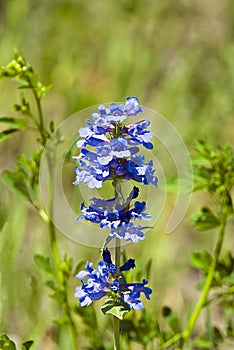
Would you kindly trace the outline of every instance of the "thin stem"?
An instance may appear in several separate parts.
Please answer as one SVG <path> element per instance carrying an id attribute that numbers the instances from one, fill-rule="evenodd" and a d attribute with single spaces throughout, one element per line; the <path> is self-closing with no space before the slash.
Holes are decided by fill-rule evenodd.
<path id="1" fill-rule="evenodd" d="M 76 350 L 78 349 L 77 342 L 77 332 L 76 327 L 71 314 L 70 307 L 68 301 L 67 294 L 68 296 L 67 289 L 67 283 L 65 283 L 65 290 L 66 294 L 65 303 L 65 311 L 69 319 L 71 334 L 72 341 L 73 345 L 73 349 Z"/>
<path id="2" fill-rule="evenodd" d="M 160 349 L 165 349 L 169 347 L 169 346 L 174 344 L 179 340 L 181 339 L 182 335 L 180 334 L 175 334 L 174 336 L 164 343 L 160 345 Z"/>
<path id="3" fill-rule="evenodd" d="M 202 292 L 194 310 L 189 319 L 186 329 L 180 334 L 175 335 L 166 342 L 161 345 L 159 349 L 165 349 L 171 345 L 179 341 L 179 346 L 178 344 L 177 350 L 183 349 L 184 344 L 191 334 L 202 309 L 206 303 L 208 295 L 214 276 L 219 257 L 221 250 L 225 232 L 226 222 L 226 217 L 221 224 L 221 225 L 214 251 L 214 256 L 210 266 Z"/>
<path id="4" fill-rule="evenodd" d="M 226 223 L 226 219 L 221 225 L 218 237 L 215 248 L 213 260 L 212 260 L 208 273 L 203 289 L 201 295 L 193 312 L 189 319 L 188 324 L 185 330 L 182 334 L 183 339 L 186 340 L 190 335 L 195 325 L 201 311 L 206 302 L 209 291 L 213 280 L 218 260 L 221 250 L 224 237 Z"/>
<path id="5" fill-rule="evenodd" d="M 118 318 L 114 316 L 113 315 L 113 319 L 114 333 L 114 350 L 118 350 L 122 349 L 120 347 L 120 327 L 119 322 L 120 322 Z"/>
<path id="6" fill-rule="evenodd" d="M 60 256 L 57 242 L 56 231 L 53 218 L 54 218 L 54 160 L 55 156 L 53 150 L 51 150 L 51 153 L 47 155 L 47 160 L 49 176 L 48 190 L 48 194 L 49 222 L 48 224 L 49 228 L 50 242 L 53 258 L 54 267 L 57 277 L 58 285 L 63 286 L 65 290 L 64 311 L 68 318 L 68 322 L 71 332 L 72 341 L 74 350 L 78 350 L 77 341 L 77 331 L 71 314 L 67 296 L 67 283 L 64 277 L 63 271 L 61 269 L 61 260 Z M 46 131 L 44 128 L 43 116 L 42 112 L 41 103 L 39 98 L 34 88 L 33 91 L 36 102 L 38 111 L 38 117 L 39 121 L 38 126 L 40 134 L 42 138 L 42 142 L 45 147 L 47 139 L 46 135 Z"/>
<path id="7" fill-rule="evenodd" d="M 119 274 L 120 270 L 119 272 L 120 267 L 120 263 L 121 247 L 121 242 L 119 238 L 116 238 L 115 253 L 115 264 L 117 267 L 117 274 Z"/>
<path id="8" fill-rule="evenodd" d="M 38 112 L 39 131 L 41 135 L 44 147 L 46 145 L 47 137 L 46 139 L 45 132 L 44 123 L 42 109 L 40 100 L 37 93 L 35 89 L 33 89 L 33 93 L 35 98 Z"/>
<path id="9" fill-rule="evenodd" d="M 117 317 L 113 316 L 114 335 L 114 349 L 116 350 L 120 350 L 120 321 Z M 120 258 L 121 252 L 120 239 L 116 238 L 115 255 L 115 263 L 117 267 L 117 275 L 119 274 L 120 270 Z"/>

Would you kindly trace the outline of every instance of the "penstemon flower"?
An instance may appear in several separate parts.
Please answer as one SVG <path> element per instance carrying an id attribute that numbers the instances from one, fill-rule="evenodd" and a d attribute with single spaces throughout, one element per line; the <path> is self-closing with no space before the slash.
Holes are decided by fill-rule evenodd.
<path id="1" fill-rule="evenodd" d="M 138 196 L 139 190 L 137 187 L 134 187 L 126 201 L 121 204 L 114 198 L 106 200 L 95 198 L 91 199 L 91 203 L 89 207 L 86 207 L 84 203 L 81 204 L 81 211 L 84 213 L 75 220 L 79 221 L 84 219 L 93 223 L 99 224 L 100 228 L 105 228 L 109 227 L 110 231 L 109 235 L 112 237 L 116 237 L 120 239 L 129 240 L 136 242 L 145 238 L 144 232 L 140 231 L 144 228 L 140 225 L 136 226 L 130 220 L 141 220 L 143 219 L 148 220 L 152 219 L 150 215 L 145 213 L 146 205 L 144 201 L 142 202 L 136 201 L 131 209 L 131 201 Z"/>
<path id="2" fill-rule="evenodd" d="M 128 117 L 135 116 L 143 111 L 143 107 L 139 106 L 137 97 L 128 97 L 124 106 L 112 103 L 108 109 L 104 105 L 99 106 L 99 113 L 92 113 L 93 122 L 89 119 L 86 121 L 89 126 L 80 128 L 79 133 L 81 139 L 77 143 L 77 147 L 80 148 L 80 155 L 75 157 L 77 162 L 75 186 L 83 182 L 91 188 L 100 188 L 105 181 L 110 180 L 114 181 L 127 180 L 133 180 L 145 185 L 152 184 L 157 187 L 157 179 L 154 175 L 153 165 L 152 161 L 145 163 L 144 156 L 138 156 L 139 149 L 138 145 L 142 145 L 148 149 L 152 149 L 153 145 L 150 141 L 153 135 L 147 128 L 151 123 L 146 120 L 141 121 L 134 124 L 124 124 L 123 121 Z"/>
<path id="3" fill-rule="evenodd" d="M 124 198 L 121 187 L 122 182 L 131 180 L 144 185 L 150 184 L 157 186 L 158 181 L 154 174 L 153 164 L 152 160 L 146 162 L 144 156 L 139 153 L 142 146 L 150 150 L 154 147 L 150 141 L 153 135 L 147 128 L 150 124 L 149 120 L 144 120 L 129 124 L 125 123 L 127 118 L 132 118 L 143 111 L 136 97 L 128 97 L 125 104 L 118 105 L 112 102 L 109 108 L 102 105 L 98 106 L 99 113 L 92 113 L 92 121 L 87 119 L 87 126 L 79 129 L 80 140 L 76 143 L 81 153 L 76 157 L 76 179 L 73 184 L 77 185 L 83 182 L 90 188 L 101 188 L 104 182 L 110 180 L 113 186 L 114 196 L 108 199 L 94 198 L 90 199 L 90 204 L 81 203 L 81 213 L 75 221 L 85 220 L 97 225 L 103 229 L 108 229 L 109 233 L 102 249 L 102 259 L 98 264 L 97 269 L 93 269 L 91 261 L 86 263 L 86 271 L 80 271 L 76 277 L 81 280 L 81 285 L 76 287 L 75 296 L 79 299 L 81 307 L 89 305 L 95 300 L 108 297 L 102 309 L 105 314 L 109 313 L 122 320 L 124 313 L 133 309 L 138 310 L 144 307 L 141 297 L 142 293 L 148 300 L 152 291 L 147 285 L 148 281 L 144 278 L 141 283 L 127 283 L 123 272 L 135 268 L 135 260 L 130 259 L 122 265 L 120 264 L 121 250 L 120 244 L 121 240 L 130 241 L 135 243 L 145 238 L 144 231 L 145 227 L 134 222 L 138 220 L 150 220 L 151 216 L 146 213 L 146 202 L 137 200 L 139 193 L 139 188 L 134 185 L 128 197 Z M 107 245 L 114 237 L 116 239 L 115 258 L 115 264 L 113 264 Z M 120 349 L 118 345 L 118 325 L 115 329 L 115 348 Z"/>
<path id="4" fill-rule="evenodd" d="M 112 262 L 109 250 L 105 249 L 103 252 L 103 260 L 98 263 L 98 269 L 92 269 L 93 264 L 89 262 L 86 263 L 86 271 L 80 271 L 76 277 L 82 281 L 82 286 L 76 287 L 75 296 L 79 299 L 81 306 L 86 306 L 91 304 L 94 300 L 98 300 L 104 297 L 108 297 L 113 300 L 115 304 L 127 309 L 133 309 L 138 310 L 143 308 L 144 306 L 143 302 L 139 299 L 142 292 L 148 300 L 152 291 L 150 288 L 145 286 L 148 282 L 144 278 L 141 283 L 127 283 L 122 273 L 123 271 L 127 271 L 135 267 L 135 260 L 129 259 L 124 265 L 120 266 L 120 274 L 117 274 L 117 266 Z"/>

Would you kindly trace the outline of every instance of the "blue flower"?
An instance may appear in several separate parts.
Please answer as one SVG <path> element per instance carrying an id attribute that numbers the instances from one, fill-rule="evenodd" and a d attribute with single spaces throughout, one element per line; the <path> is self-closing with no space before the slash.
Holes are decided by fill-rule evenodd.
<path id="1" fill-rule="evenodd" d="M 113 157 L 112 149 L 110 145 L 111 144 L 103 144 L 102 146 L 96 147 L 97 160 L 100 165 L 105 165 L 109 164 Z"/>
<path id="2" fill-rule="evenodd" d="M 87 262 L 86 265 L 86 271 L 80 271 L 76 277 L 81 280 L 82 285 L 77 287 L 74 295 L 79 299 L 81 306 L 89 306 L 94 300 L 98 300 L 106 296 L 113 298 L 117 305 L 123 305 L 123 302 L 130 309 L 142 309 L 144 306 L 143 302 L 139 299 L 142 292 L 148 300 L 152 291 L 149 287 L 145 287 L 147 280 L 143 280 L 142 283 L 122 283 L 126 280 L 122 275 L 122 271 L 127 271 L 130 269 L 135 267 L 135 259 L 130 259 L 120 267 L 120 275 L 117 275 L 117 270 L 116 265 L 112 263 L 111 256 L 109 250 L 106 248 L 103 252 L 103 261 L 98 262 L 98 269 L 96 270 L 91 267 L 93 263 Z"/>
<path id="3" fill-rule="evenodd" d="M 124 129 L 125 133 L 129 135 L 130 136 L 129 141 L 132 144 L 143 144 L 143 146 L 149 149 L 151 149 L 153 148 L 153 144 L 149 142 L 153 136 L 153 133 L 147 130 L 147 128 L 150 124 L 150 121 L 146 120 L 144 120 L 134 124 L 126 125 Z"/>
<path id="4" fill-rule="evenodd" d="M 131 200 L 132 196 L 135 199 L 138 195 L 139 191 L 137 187 L 134 187 L 130 193 L 126 201 L 124 201 L 121 205 L 117 199 L 113 198 L 106 200 L 96 198 L 92 198 L 91 202 L 89 207 L 86 207 L 84 203 L 81 204 L 81 208 L 82 214 L 75 220 L 78 221 L 84 219 L 93 223 L 99 224 L 100 228 L 110 228 L 110 237 L 115 237 L 129 241 L 136 242 L 145 238 L 145 236 L 140 225 L 135 226 L 131 221 L 134 220 L 141 220 L 143 219 L 148 220 L 152 219 L 150 215 L 145 213 L 146 207 L 146 203 L 138 201 L 135 202 L 131 209 Z"/>
<path id="5" fill-rule="evenodd" d="M 111 180 L 133 180 L 141 183 L 145 185 L 152 184 L 157 186 L 157 179 L 154 174 L 152 161 L 144 164 L 144 156 L 140 166 L 136 163 L 137 155 L 139 151 L 139 144 L 151 150 L 153 146 L 150 140 L 153 135 L 147 128 L 151 122 L 145 120 L 127 125 L 123 124 L 124 119 L 130 116 L 134 116 L 143 111 L 136 97 L 127 97 L 125 105 L 112 103 L 109 108 L 102 105 L 98 107 L 100 113 L 92 113 L 94 124 L 88 119 L 86 121 L 88 126 L 80 128 L 79 133 L 81 139 L 77 143 L 77 147 L 80 148 L 80 154 L 74 157 L 77 163 L 76 174 L 76 179 L 72 184 L 77 185 L 82 181 L 91 188 L 101 188 L 104 181 Z"/>
<path id="6" fill-rule="evenodd" d="M 130 161 L 127 162 L 127 166 L 128 172 L 125 174 L 125 178 L 130 179 L 132 179 L 138 182 L 140 182 L 144 185 L 148 185 L 151 184 L 157 187 L 158 181 L 158 180 L 154 175 L 155 169 L 154 171 L 152 167 L 154 162 L 150 161 L 145 164 L 144 161 L 144 156 L 137 156 L 133 155 Z"/>
<path id="7" fill-rule="evenodd" d="M 112 103 L 110 104 L 110 108 L 108 108 L 103 105 L 98 106 L 99 113 L 93 113 L 92 116 L 93 119 L 95 124 L 103 124 L 105 125 L 111 123 L 116 123 L 121 122 L 127 118 L 127 116 L 135 116 L 139 113 L 144 111 L 143 107 L 139 106 L 139 102 L 137 98 L 138 97 L 128 97 L 124 106 L 123 104 L 117 105 L 116 103 Z"/>
<path id="8" fill-rule="evenodd" d="M 76 180 L 72 183 L 77 186 L 80 182 L 84 182 L 90 188 L 101 188 L 103 184 L 103 181 L 109 177 L 109 173 L 110 169 L 108 166 L 100 166 L 90 165 L 88 161 L 85 161 L 81 160 L 80 162 L 80 166 L 77 166 L 75 171 L 76 173 Z"/>
<path id="9" fill-rule="evenodd" d="M 116 228 L 111 228 L 110 236 L 113 237 L 126 240 L 127 241 L 131 241 L 135 243 L 136 243 L 140 240 L 143 240 L 145 237 L 144 233 L 142 231 L 142 226 L 140 225 L 135 226 L 133 223 L 129 222 L 130 223 L 122 223 Z"/>
<path id="10" fill-rule="evenodd" d="M 90 266 L 90 262 L 86 264 L 87 271 L 82 271 L 77 274 L 77 278 L 82 279 L 82 286 L 76 287 L 75 296 L 79 299 L 81 306 L 85 306 L 91 304 L 93 300 L 98 300 L 107 295 L 108 295 L 108 285 L 109 287 L 108 278 L 108 269 L 105 269 L 105 263 L 102 261 L 98 263 L 98 270 L 93 270 Z M 83 283 L 86 278 L 88 278 L 87 284 Z"/>
<path id="11" fill-rule="evenodd" d="M 115 158 L 126 158 L 130 157 L 131 153 L 129 149 L 128 148 L 128 143 L 126 139 L 122 137 L 118 137 L 120 138 L 113 139 L 112 142 L 112 155 L 115 156 L 117 157 Z"/>
<path id="12" fill-rule="evenodd" d="M 129 116 L 135 116 L 139 113 L 144 111 L 143 107 L 139 106 L 139 102 L 138 98 L 134 96 L 135 97 L 127 97 L 125 106 L 124 107 L 124 113 L 125 113 Z"/>

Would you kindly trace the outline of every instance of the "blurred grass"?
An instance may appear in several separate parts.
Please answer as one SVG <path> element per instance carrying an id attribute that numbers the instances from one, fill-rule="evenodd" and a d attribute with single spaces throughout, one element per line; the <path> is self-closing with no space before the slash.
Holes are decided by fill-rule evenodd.
<path id="1" fill-rule="evenodd" d="M 234 105 L 233 93 L 234 85 L 234 3 L 230 0 L 185 0 L 156 2 L 152 0 L 143 1 L 137 0 L 101 1 L 96 2 L 68 0 L 0 1 L 0 64 L 4 65 L 11 59 L 14 48 L 22 49 L 29 62 L 36 68 L 42 81 L 54 84 L 44 101 L 44 112 L 49 121 L 54 118 L 59 123 L 80 109 L 103 102 L 122 101 L 129 95 L 137 95 L 142 104 L 156 110 L 173 123 L 191 150 L 194 139 L 207 134 L 219 142 L 225 141 L 233 143 L 234 121 L 233 117 Z M 3 230 L 0 236 L 2 249 L 9 255 L 2 254 L 3 295 L 6 302 L 2 307 L 0 329 L 23 336 L 32 335 L 46 340 L 54 313 L 53 305 L 46 297 L 47 291 L 40 280 L 40 276 L 33 263 L 33 255 L 38 252 L 48 254 L 48 240 L 46 228 L 35 214 L 15 195 L 10 194 L 1 182 L 0 221 Z M 135 245 L 127 246 L 134 258 L 140 257 L 139 264 L 143 265 L 148 256 L 153 256 L 153 273 L 149 281 L 155 291 L 149 307 L 158 309 L 163 301 L 181 311 L 185 310 L 189 297 L 195 297 L 190 287 L 198 276 L 191 275 L 188 267 L 189 255 L 192 249 L 210 249 L 213 237 L 195 233 L 187 220 L 170 236 L 164 234 L 167 217 L 173 198 L 169 196 L 161 220 L 153 232 L 149 232 L 145 241 Z M 28 153 L 29 146 L 37 147 L 33 137 L 24 133 L 1 145 L 0 169 L 13 168 L 16 154 L 20 152 Z M 73 256 L 75 261 L 85 256 L 89 260 L 98 260 L 99 251 L 78 245 L 60 234 L 59 239 L 62 250 Z M 0 115 L 11 115 L 11 105 L 18 100 L 15 83 L 0 82 Z M 191 210 L 198 207 L 206 197 L 194 196 Z M 49 306 L 48 313 L 40 321 L 41 313 L 36 304 Z M 225 245 L 230 247 L 230 238 Z M 69 174 L 70 181 L 74 175 Z M 8 314 L 10 306 L 12 311 Z"/>

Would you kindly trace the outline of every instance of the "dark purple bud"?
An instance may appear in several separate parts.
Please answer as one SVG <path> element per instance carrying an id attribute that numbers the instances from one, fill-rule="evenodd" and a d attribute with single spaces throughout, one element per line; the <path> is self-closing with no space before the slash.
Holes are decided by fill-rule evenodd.
<path id="1" fill-rule="evenodd" d="M 123 271 L 127 271 L 135 267 L 135 260 L 130 258 L 125 264 L 120 267 L 120 271 L 122 272 Z"/>
<path id="2" fill-rule="evenodd" d="M 144 141 L 143 146 L 148 149 L 153 149 L 153 144 L 150 142 L 145 142 Z"/>
<path id="3" fill-rule="evenodd" d="M 109 250 L 107 249 L 109 248 L 105 248 L 102 253 L 103 261 L 107 263 L 108 264 L 112 264 L 111 255 Z"/>
<path id="4" fill-rule="evenodd" d="M 135 186 L 134 186 L 132 190 L 129 195 L 128 200 L 131 200 L 137 198 L 139 194 L 139 188 Z"/>

